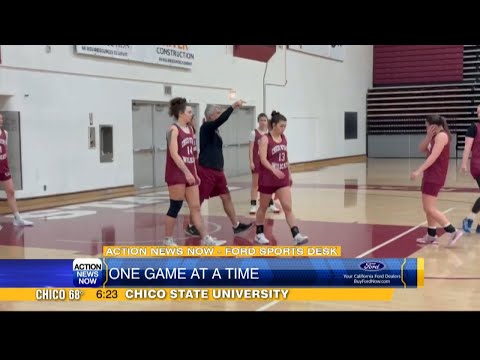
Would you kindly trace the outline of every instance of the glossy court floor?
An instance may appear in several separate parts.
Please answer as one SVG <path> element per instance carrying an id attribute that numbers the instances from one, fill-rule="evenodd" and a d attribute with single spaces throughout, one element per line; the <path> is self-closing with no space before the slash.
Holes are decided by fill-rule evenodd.
<path id="1" fill-rule="evenodd" d="M 342 245 L 342 257 L 372 258 L 393 257 L 425 257 L 425 286 L 419 289 L 396 289 L 390 302 L 243 301 L 164 302 L 160 301 L 138 302 L 98 302 L 62 303 L 0 302 L 0 310 L 154 310 L 163 311 L 186 310 L 284 311 L 373 310 L 480 310 L 480 235 L 474 234 L 462 237 L 454 248 L 445 248 L 446 238 L 441 230 L 440 245 L 418 246 L 415 240 L 424 235 L 426 228 L 419 189 L 420 179 L 410 182 L 409 175 L 420 163 L 422 159 L 369 159 L 363 162 L 324 167 L 312 172 L 293 173 L 293 206 L 300 230 L 310 237 L 309 245 Z M 155 192 L 105 201 L 93 202 L 25 213 L 35 224 L 33 228 L 17 229 L 11 223 L 11 217 L 3 216 L 0 220 L 0 258 L 28 259 L 33 258 L 70 258 L 101 255 L 102 245 L 159 245 L 164 233 L 164 215 L 168 207 L 168 195 L 164 188 Z M 446 187 L 439 197 L 438 206 L 458 227 L 480 193 L 470 175 L 460 173 L 460 160 L 451 160 Z M 244 234 L 234 235 L 230 223 L 224 213 L 220 199 L 216 198 L 205 203 L 201 209 L 212 236 L 227 240 L 229 245 L 254 245 L 254 227 Z M 242 220 L 255 221 L 249 214 L 250 175 L 228 179 L 237 213 Z M 291 235 L 282 213 L 267 215 L 266 234 L 273 245 L 292 245 Z M 184 233 L 187 211 L 185 206 L 178 219 L 176 236 L 180 245 L 192 245 L 200 243 L 197 238 L 188 238 Z"/>

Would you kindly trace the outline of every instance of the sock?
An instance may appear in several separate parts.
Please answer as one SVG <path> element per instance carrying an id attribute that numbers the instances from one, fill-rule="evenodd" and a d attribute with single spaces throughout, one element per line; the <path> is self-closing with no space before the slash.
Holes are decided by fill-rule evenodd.
<path id="1" fill-rule="evenodd" d="M 237 228 L 238 228 L 238 227 L 240 223 L 240 222 L 237 221 L 237 224 L 233 227 L 234 229 Z"/>
<path id="2" fill-rule="evenodd" d="M 256 228 L 256 234 L 259 234 L 264 233 L 264 225 L 257 225 Z"/>
<path id="3" fill-rule="evenodd" d="M 291 229 L 292 236 L 295 237 L 298 233 L 299 235 L 299 230 L 297 226 L 293 226 Z"/>
<path id="4" fill-rule="evenodd" d="M 436 228 L 428 227 L 428 228 L 427 232 L 429 236 L 434 237 L 437 235 L 436 230 Z"/>
<path id="5" fill-rule="evenodd" d="M 455 227 L 454 227 L 450 224 L 449 224 L 445 226 L 444 229 L 446 232 L 450 233 L 454 233 L 456 231 Z"/>
<path id="6" fill-rule="evenodd" d="M 18 211 L 14 213 L 14 216 L 16 220 L 20 220 L 21 218 L 20 214 Z"/>
<path id="7" fill-rule="evenodd" d="M 251 200 L 251 206 L 256 206 L 256 200 Z"/>
<path id="8" fill-rule="evenodd" d="M 467 219 L 474 220 L 477 214 L 476 214 L 472 212 L 467 216 Z"/>
<path id="9" fill-rule="evenodd" d="M 269 206 L 275 205 L 274 204 L 274 203 L 273 199 L 270 199 Z"/>

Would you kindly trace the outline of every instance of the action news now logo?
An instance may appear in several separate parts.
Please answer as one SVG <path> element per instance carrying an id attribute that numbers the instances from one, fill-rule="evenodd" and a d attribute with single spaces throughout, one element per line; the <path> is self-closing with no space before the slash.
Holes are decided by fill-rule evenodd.
<path id="1" fill-rule="evenodd" d="M 101 259 L 95 258 L 85 258 L 83 259 L 75 259 L 73 262 L 73 282 L 76 287 L 98 287 L 102 286 L 103 282 L 103 264 Z"/>

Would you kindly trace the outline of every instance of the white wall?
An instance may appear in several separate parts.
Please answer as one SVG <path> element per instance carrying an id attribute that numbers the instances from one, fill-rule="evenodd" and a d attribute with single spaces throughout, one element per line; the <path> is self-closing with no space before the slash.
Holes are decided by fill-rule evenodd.
<path id="1" fill-rule="evenodd" d="M 73 45 L 52 45 L 48 54 L 43 45 L 27 46 L 1 45 L 2 62 L 0 66 L 0 110 L 21 111 L 23 190 L 17 192 L 17 198 L 23 198 L 120 186 L 133 184 L 132 123 L 131 100 L 168 101 L 170 97 L 163 95 L 164 84 L 172 85 L 173 96 L 185 96 L 190 102 L 199 103 L 201 112 L 207 103 L 232 103 L 228 98 L 229 89 L 234 88 L 240 98 L 248 99 L 249 105 L 257 106 L 257 113 L 263 111 L 263 81 L 265 70 L 265 63 L 232 57 L 232 45 L 190 45 L 196 54 L 192 71 L 77 55 Z M 274 108 L 287 115 L 290 161 L 295 162 L 361 154 L 365 154 L 365 135 L 366 93 L 372 79 L 372 46 L 347 46 L 346 61 L 341 63 L 291 51 L 278 50 L 268 65 L 266 82 L 283 84 L 285 80 L 285 57 L 287 61 L 287 87 L 267 87 L 266 96 L 267 113 Z M 98 148 L 98 124 L 110 124 L 114 126 L 114 163 L 100 163 Z M 343 136 L 343 111 L 359 111 L 359 139 L 344 141 Z M 90 111 L 94 117 L 94 124 L 97 128 L 97 149 L 89 150 L 87 144 L 87 131 Z"/>
<path id="2" fill-rule="evenodd" d="M 287 83 L 286 87 L 271 86 L 267 87 L 266 103 L 270 113 L 271 109 L 275 109 L 286 115 L 288 120 L 286 133 L 289 141 L 289 158 L 292 163 L 323 159 L 366 154 L 366 96 L 368 88 L 372 86 L 373 56 L 373 46 L 346 46 L 345 62 L 339 62 L 294 51 L 287 51 L 286 55 L 287 71 Z M 344 140 L 344 115 L 345 111 L 358 112 L 358 139 Z"/>

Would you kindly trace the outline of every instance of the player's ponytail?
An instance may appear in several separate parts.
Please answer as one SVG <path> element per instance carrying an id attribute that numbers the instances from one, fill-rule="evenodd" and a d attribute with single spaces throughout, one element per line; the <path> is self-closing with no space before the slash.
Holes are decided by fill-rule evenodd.
<path id="1" fill-rule="evenodd" d="M 448 126 L 446 118 L 444 116 L 440 116 L 442 124 L 443 129 L 444 129 L 447 134 L 449 138 L 450 140 L 452 136 L 452 135 L 450 131 L 449 126 Z"/>

